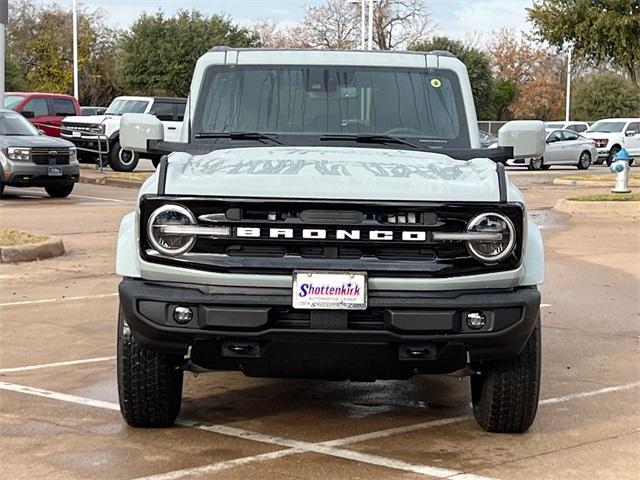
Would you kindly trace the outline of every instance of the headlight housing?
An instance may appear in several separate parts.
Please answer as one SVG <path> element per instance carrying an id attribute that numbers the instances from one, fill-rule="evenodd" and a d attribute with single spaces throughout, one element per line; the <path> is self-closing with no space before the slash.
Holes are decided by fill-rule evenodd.
<path id="1" fill-rule="evenodd" d="M 21 161 L 30 161 L 30 148 L 12 147 L 7 148 L 7 157 L 12 160 Z"/>
<path id="2" fill-rule="evenodd" d="M 75 147 L 70 147 L 69 150 L 69 160 L 70 162 L 74 162 L 77 161 L 77 148 Z"/>
<path id="3" fill-rule="evenodd" d="M 512 221 L 507 217 L 498 213 L 482 213 L 473 218 L 467 225 L 467 232 L 472 233 L 478 233 L 501 234 L 501 240 L 471 240 L 467 241 L 467 247 L 472 256 L 485 263 L 495 263 L 509 256 L 513 251 L 516 245 L 516 237 L 515 228 Z"/>
<path id="4" fill-rule="evenodd" d="M 193 213 L 185 207 L 178 205 L 164 205 L 155 210 L 151 215 L 147 223 L 147 232 L 148 240 L 152 247 L 159 252 L 166 255 L 175 256 L 185 253 L 191 249 L 196 241 L 196 236 L 192 234 L 163 233 L 162 226 L 189 225 L 196 225 L 197 221 Z"/>

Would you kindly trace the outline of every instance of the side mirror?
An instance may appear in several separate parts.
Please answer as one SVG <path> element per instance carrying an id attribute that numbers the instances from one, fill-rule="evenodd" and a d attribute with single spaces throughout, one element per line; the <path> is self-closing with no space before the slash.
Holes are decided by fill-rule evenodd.
<path id="1" fill-rule="evenodd" d="M 35 113 L 32 111 L 24 111 L 20 112 L 22 116 L 28 119 L 32 119 L 35 118 Z"/>
<path id="2" fill-rule="evenodd" d="M 637 132 L 634 130 L 627 130 L 625 133 L 626 136 L 629 137 L 635 136 L 638 132 Z"/>
<path id="3" fill-rule="evenodd" d="M 511 121 L 501 127 L 498 133 L 498 145 L 501 147 L 513 147 L 513 159 L 526 158 L 537 158 L 543 156 L 545 151 L 546 133 L 544 123 L 540 121 L 532 121 L 524 120 L 522 121 Z"/>
<path id="4" fill-rule="evenodd" d="M 124 149 L 139 152 L 147 152 L 149 140 L 161 141 L 164 140 L 164 130 L 162 122 L 152 114 L 129 113 L 122 115 L 120 122 L 120 144 Z"/>

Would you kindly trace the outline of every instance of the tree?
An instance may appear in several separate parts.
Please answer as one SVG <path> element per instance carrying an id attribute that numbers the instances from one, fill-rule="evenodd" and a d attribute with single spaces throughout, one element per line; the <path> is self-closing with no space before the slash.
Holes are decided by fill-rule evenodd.
<path id="1" fill-rule="evenodd" d="M 567 44 L 571 46 L 576 57 L 583 57 L 600 65 L 609 63 L 624 69 L 637 88 L 640 80 L 640 0 L 537 0 L 528 11 L 529 20 L 533 23 L 535 33 L 539 38 L 560 49 Z"/>
<path id="2" fill-rule="evenodd" d="M 11 56 L 7 55 L 6 59 L 5 70 L 5 85 L 6 91 L 22 91 L 27 89 L 26 83 L 19 70 L 17 65 L 15 61 Z"/>
<path id="3" fill-rule="evenodd" d="M 509 108 L 516 98 L 518 91 L 516 83 L 512 80 L 508 78 L 501 78 L 496 81 L 493 93 L 492 106 L 491 110 L 493 119 L 500 120 L 508 119 Z"/>
<path id="4" fill-rule="evenodd" d="M 327 0 L 324 4 L 314 7 L 307 7 L 300 25 L 294 26 L 290 32 L 293 42 L 305 47 L 336 49 L 344 49 L 355 48 L 359 41 L 360 21 L 356 14 L 356 8 L 346 0 Z"/>
<path id="5" fill-rule="evenodd" d="M 71 93 L 73 89 L 72 82 L 72 25 L 71 12 L 54 5 L 42 5 L 32 0 L 21 0 L 11 3 L 10 16 L 7 32 L 7 39 L 9 63 L 19 71 L 22 80 L 21 85 L 24 89 L 57 93 Z M 117 31 L 105 27 L 100 10 L 92 11 L 80 9 L 78 17 L 79 46 L 78 50 L 79 78 L 81 96 L 80 101 L 84 104 L 105 104 L 109 102 L 116 90 L 115 79 L 113 73 L 115 64 Z"/>
<path id="6" fill-rule="evenodd" d="M 305 15 L 301 23 L 293 27 L 289 33 L 290 42 L 297 46 L 340 49 L 356 48 L 360 44 L 361 26 L 360 6 L 345 0 L 326 0 L 323 4 L 313 7 L 307 7 Z M 373 29 L 373 41 L 376 48 L 384 50 L 404 48 L 424 40 L 430 36 L 434 29 L 435 24 L 424 0 L 378 0 L 374 6 Z"/>
<path id="7" fill-rule="evenodd" d="M 195 10 L 191 11 L 181 10 L 176 16 L 168 18 L 161 11 L 154 14 L 143 14 L 133 24 L 130 31 L 124 35 L 121 45 L 122 52 L 121 69 L 123 85 L 130 94 L 187 96 L 192 75 L 198 58 L 214 46 L 250 47 L 258 45 L 258 39 L 246 29 L 233 24 L 229 19 L 220 15 L 206 16 Z"/>
<path id="8" fill-rule="evenodd" d="M 474 97 L 477 113 L 479 119 L 493 119 L 492 106 L 493 80 L 491 66 L 487 55 L 479 49 L 467 46 L 463 42 L 445 37 L 435 37 L 429 41 L 415 44 L 410 49 L 421 51 L 443 50 L 451 52 L 466 65 Z"/>
<path id="9" fill-rule="evenodd" d="M 389 50 L 407 47 L 422 41 L 431 36 L 435 28 L 435 23 L 429 9 L 423 0 L 379 0 L 374 6 L 374 42 L 380 50 Z"/>
<path id="10" fill-rule="evenodd" d="M 632 117 L 640 115 L 640 92 L 635 88 L 630 80 L 611 72 L 607 72 L 575 81 L 572 106 L 573 118 L 589 121 L 609 117 Z"/>
<path id="11" fill-rule="evenodd" d="M 525 37 L 516 35 L 514 31 L 509 29 L 503 29 L 495 34 L 489 48 L 489 55 L 492 61 L 495 75 L 498 82 L 511 81 L 517 88 L 517 92 L 508 109 L 509 114 L 517 118 L 532 118 L 545 120 L 552 119 L 561 114 L 564 101 L 563 64 L 560 58 L 553 55 L 547 50 L 538 46 L 531 40 Z M 508 93 L 508 89 L 504 89 L 502 93 Z M 503 87 L 507 87 L 508 83 L 503 83 Z"/>

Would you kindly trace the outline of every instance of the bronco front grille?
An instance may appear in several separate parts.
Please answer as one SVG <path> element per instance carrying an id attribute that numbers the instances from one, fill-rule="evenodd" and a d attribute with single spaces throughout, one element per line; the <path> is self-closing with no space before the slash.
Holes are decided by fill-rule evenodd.
<path id="1" fill-rule="evenodd" d="M 249 273 L 290 273 L 296 269 L 354 270 L 367 271 L 370 276 L 411 276 L 438 277 L 473 274 L 515 269 L 519 264 L 522 250 L 523 208 L 521 204 L 477 203 L 439 203 L 409 204 L 405 202 L 366 202 L 293 200 L 213 199 L 146 196 L 141 201 L 141 225 L 140 246 L 143 257 L 148 261 L 206 270 Z M 234 233 L 225 238 L 199 237 L 190 252 L 176 257 L 165 256 L 154 250 L 146 238 L 146 225 L 151 212 L 168 203 L 183 205 L 193 212 L 200 226 L 227 227 Z M 451 233 L 464 231 L 468 222 L 476 215 L 485 212 L 498 212 L 509 217 L 516 228 L 517 245 L 512 254 L 498 264 L 486 265 L 469 254 L 465 242 L 435 242 L 432 235 L 437 232 Z M 420 241 L 403 241 L 405 235 L 411 237 L 416 231 L 425 237 Z M 239 228 L 252 236 L 238 236 Z M 313 238 L 320 231 L 324 238 Z M 274 231 L 283 234 L 272 237 Z M 393 238 L 384 241 L 386 234 Z"/>

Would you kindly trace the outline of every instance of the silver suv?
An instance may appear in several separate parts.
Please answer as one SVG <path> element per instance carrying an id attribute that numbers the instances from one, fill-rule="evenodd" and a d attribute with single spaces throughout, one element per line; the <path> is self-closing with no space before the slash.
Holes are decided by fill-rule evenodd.
<path id="1" fill-rule="evenodd" d="M 69 196 L 79 178 L 79 165 L 77 159 L 75 146 L 71 143 L 62 139 L 47 136 L 41 133 L 19 113 L 4 109 L 0 109 L 0 197 L 6 185 L 16 187 L 44 187 L 50 196 L 59 198 Z"/>

